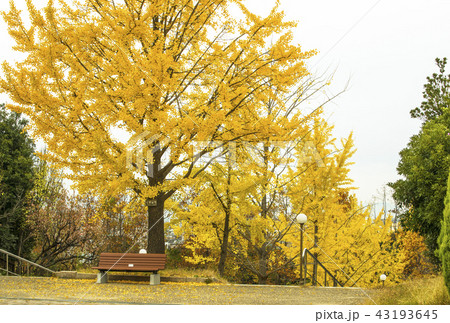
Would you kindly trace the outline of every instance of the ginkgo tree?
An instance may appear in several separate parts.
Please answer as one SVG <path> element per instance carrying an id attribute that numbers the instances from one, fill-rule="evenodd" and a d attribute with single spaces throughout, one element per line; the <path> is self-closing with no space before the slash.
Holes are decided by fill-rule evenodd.
<path id="1" fill-rule="evenodd" d="M 236 233 L 240 233 L 242 239 L 249 236 L 242 231 L 235 228 L 246 226 L 246 218 L 256 218 L 252 223 L 261 218 L 273 217 L 273 209 L 278 208 L 272 199 L 276 196 L 272 194 L 282 190 L 276 179 L 286 170 L 285 162 L 289 160 L 288 155 L 293 155 L 290 151 L 303 139 L 307 136 L 314 118 L 322 113 L 322 109 L 312 109 L 307 112 L 299 109 L 299 105 L 320 89 L 325 88 L 329 81 L 315 78 L 305 77 L 297 81 L 293 91 L 286 94 L 274 84 L 272 88 L 276 96 L 267 100 L 254 101 L 254 105 L 260 111 L 259 118 L 256 122 L 264 125 L 265 133 L 260 133 L 256 136 L 248 136 L 243 140 L 229 142 L 226 146 L 226 154 L 222 159 L 223 163 L 215 161 L 210 169 L 199 177 L 199 185 L 184 194 L 179 194 L 170 207 L 176 215 L 171 219 L 175 233 L 186 236 L 186 246 L 192 250 L 192 257 L 188 258 L 192 263 L 204 263 L 218 259 L 218 272 L 224 274 L 225 262 L 230 252 L 236 257 L 242 253 L 236 253 Z M 266 262 L 262 261 L 259 271 L 262 280 L 267 279 Z M 263 259 L 276 248 L 277 242 L 271 244 L 263 253 Z M 309 156 L 305 148 L 315 148 L 310 141 L 300 149 L 310 159 L 315 156 Z M 216 250 L 217 245 L 220 250 L 219 254 L 213 251 L 207 258 L 201 250 Z M 283 234 L 277 237 L 278 242 L 288 230 L 283 230 Z M 242 259 L 247 259 L 246 250 Z M 183 201 L 177 205 L 177 199 Z M 278 193 L 275 198 L 279 199 Z"/>
<path id="2" fill-rule="evenodd" d="M 247 142 L 247 149 L 236 149 L 232 165 L 227 158 L 224 163 L 214 163 L 212 168 L 202 174 L 202 182 L 178 201 L 174 200 L 171 206 L 174 212 L 171 225 L 177 235 L 184 237 L 186 247 L 192 251 L 187 260 L 195 264 L 217 263 L 219 273 L 224 274 L 224 255 L 230 257 L 227 276 L 232 277 L 245 272 L 255 277 L 259 283 L 265 283 L 270 276 L 282 271 L 290 273 L 290 279 L 298 279 L 300 264 L 300 228 L 295 219 L 300 212 L 308 215 L 308 222 L 305 226 L 305 245 L 343 285 L 377 285 L 380 272 L 389 273 L 390 282 L 399 281 L 404 265 L 398 250 L 393 250 L 391 238 L 392 231 L 389 218 L 383 223 L 381 215 L 372 219 L 370 207 L 360 205 L 351 193 L 351 180 L 349 176 L 350 157 L 354 154 L 352 135 L 338 143 L 332 136 L 332 128 L 322 117 L 321 108 L 303 120 L 302 125 L 291 129 L 297 139 L 286 142 L 275 141 L 251 145 Z M 314 269 L 308 264 L 309 280 Z M 323 279 L 323 271 L 317 274 Z M 289 149 L 292 157 L 287 157 Z"/>
<path id="3" fill-rule="evenodd" d="M 259 183 L 249 195 L 252 206 L 238 221 L 236 229 L 237 234 L 233 253 L 245 267 L 257 276 L 259 282 L 264 283 L 270 275 L 288 267 L 291 268 L 300 261 L 299 228 L 295 220 L 298 214 L 305 213 L 309 215 L 310 221 L 314 221 L 314 213 L 317 205 L 330 206 L 310 183 L 325 182 L 329 184 L 323 191 L 326 197 L 332 196 L 334 190 L 342 189 L 343 185 L 347 184 L 347 163 L 352 154 L 352 140 L 350 136 L 344 143 L 341 149 L 334 145 L 331 139 L 331 130 L 321 116 L 320 111 L 304 124 L 304 129 L 295 135 L 302 140 L 292 140 L 284 147 L 275 147 L 271 145 L 266 145 L 260 150 L 262 162 L 259 166 L 253 166 L 253 181 Z M 285 153 L 292 150 L 292 156 L 287 158 Z"/>
<path id="4" fill-rule="evenodd" d="M 355 197 L 351 194 L 353 182 L 349 175 L 352 155 L 355 153 L 352 135 L 339 141 L 331 135 L 333 127 L 319 115 L 315 117 L 304 143 L 295 151 L 297 159 L 301 162 L 284 176 L 283 180 L 287 187 L 286 192 L 288 205 L 282 214 L 293 221 L 298 213 L 304 213 L 309 217 L 304 227 L 305 241 L 303 247 L 309 249 L 324 266 L 344 285 L 372 285 L 378 282 L 378 272 L 387 267 L 391 270 L 391 277 L 398 276 L 400 268 L 394 267 L 396 256 L 388 251 L 392 232 L 389 220 L 384 223 L 380 215 L 376 218 L 370 217 L 370 207 L 360 205 Z M 287 232 L 279 246 L 287 259 L 293 259 L 300 251 L 300 227 L 296 223 Z M 312 279 L 314 266 L 308 265 L 308 279 Z M 300 257 L 296 259 L 295 273 L 299 273 Z M 313 151 L 307 149 L 307 142 L 312 143 Z M 324 270 L 316 273 L 324 279 Z M 320 283 L 325 284 L 323 279 Z"/>
<path id="5" fill-rule="evenodd" d="M 284 21 L 277 4 L 267 17 L 259 17 L 248 11 L 241 0 L 89 0 L 72 2 L 61 0 L 56 4 L 51 0 L 43 10 L 37 10 L 31 0 L 26 0 L 31 26 L 26 25 L 14 3 L 10 0 L 10 11 L 2 13 L 15 44 L 14 49 L 25 54 L 25 58 L 13 65 L 4 61 L 0 89 L 14 101 L 7 108 L 26 114 L 30 120 L 30 129 L 34 137 L 44 139 L 48 152 L 41 157 L 54 167 L 63 168 L 78 190 L 102 196 L 115 196 L 126 191 L 148 207 L 148 252 L 164 253 L 164 202 L 178 189 L 203 172 L 212 160 L 201 167 L 195 167 L 202 156 L 232 140 L 269 135 L 268 122 L 256 122 L 261 118 L 259 108 L 254 102 L 274 100 L 282 93 L 287 93 L 296 82 L 308 74 L 303 61 L 315 53 L 305 52 L 292 42 L 292 30 L 297 24 Z M 237 12 L 240 18 L 232 18 Z"/>
<path id="6" fill-rule="evenodd" d="M 282 261 L 275 256 L 289 240 L 289 236 L 298 231 L 294 223 L 295 215 L 307 207 L 292 205 L 292 191 L 297 178 L 315 178 L 318 174 L 311 170 L 323 167 L 328 169 L 328 173 L 324 172 L 320 175 L 323 182 L 332 171 L 330 167 L 337 167 L 331 161 L 327 168 L 320 156 L 328 153 L 323 147 L 328 143 L 320 143 L 317 138 L 328 139 L 330 135 L 329 129 L 316 125 L 321 123 L 322 108 L 308 114 L 294 113 L 287 122 L 283 122 L 284 117 L 279 117 L 284 108 L 271 103 L 268 115 L 279 127 L 277 134 L 264 142 L 248 142 L 236 145 L 233 158 L 229 155 L 224 164 L 214 163 L 212 168 L 203 174 L 204 184 L 197 186 L 195 198 L 189 203 L 174 208 L 174 218 L 171 223 L 177 234 L 183 234 L 193 252 L 191 261 L 195 263 L 214 261 L 219 253 L 213 251 L 208 258 L 195 252 L 205 247 L 214 250 L 220 247 L 219 272 L 223 273 L 224 254 L 228 253 L 233 256 L 234 262 L 239 264 L 258 277 L 259 283 L 264 283 L 270 275 L 292 264 L 299 256 L 298 248 L 288 248 L 283 256 L 286 260 Z M 341 152 L 327 159 L 332 160 L 347 159 L 351 154 L 351 139 Z M 344 161 L 341 170 L 334 170 L 338 175 L 345 178 L 346 170 Z M 288 165 L 296 162 L 305 165 L 300 167 Z M 322 151 L 317 151 L 316 146 Z"/>

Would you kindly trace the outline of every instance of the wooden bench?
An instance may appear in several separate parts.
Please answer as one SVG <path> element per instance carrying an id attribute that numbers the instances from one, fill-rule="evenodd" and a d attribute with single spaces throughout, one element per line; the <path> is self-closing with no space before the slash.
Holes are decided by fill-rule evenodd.
<path id="1" fill-rule="evenodd" d="M 150 276 L 150 285 L 156 285 L 160 283 L 160 277 L 157 270 L 165 269 L 166 259 L 166 254 L 151 254 L 123 253 L 101 253 L 100 258 L 99 265 L 92 268 L 100 270 L 97 277 L 97 283 L 107 283 L 107 272 L 112 271 L 141 272 L 153 272 Z"/>

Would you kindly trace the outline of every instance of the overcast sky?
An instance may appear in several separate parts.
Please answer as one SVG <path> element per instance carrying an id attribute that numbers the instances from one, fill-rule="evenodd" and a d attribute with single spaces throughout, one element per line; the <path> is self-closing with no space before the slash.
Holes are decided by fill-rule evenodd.
<path id="1" fill-rule="evenodd" d="M 407 145 L 410 136 L 420 131 L 420 122 L 410 118 L 409 111 L 422 102 L 422 90 L 427 76 L 437 71 L 434 61 L 436 57 L 450 57 L 450 0 L 320 0 L 310 1 L 286 0 L 280 2 L 289 20 L 295 20 L 299 23 L 295 33 L 295 40 L 304 50 L 317 49 L 320 53 L 308 63 L 312 72 L 319 74 L 327 70 L 335 73 L 331 90 L 338 91 L 350 81 L 348 89 L 331 104 L 327 106 L 326 112 L 330 115 L 330 120 L 335 126 L 335 137 L 346 137 L 353 130 L 357 152 L 353 158 L 351 176 L 359 188 L 356 193 L 360 200 L 367 203 L 380 192 L 384 184 L 397 179 L 396 168 L 399 158 L 398 152 Z M 1 44 L 0 61 L 11 61 L 18 55 L 10 50 L 12 44 L 3 21 L 0 25 Z M 275 2 L 271 0 L 248 0 L 249 9 L 259 14 L 267 14 Z M 0 0 L 0 10 L 8 10 L 8 1 Z M 42 8 L 48 0 L 34 0 L 36 7 Z M 15 0 L 17 7 L 25 9 L 25 0 Z M 8 98 L 1 94 L 0 102 L 7 102 Z"/>

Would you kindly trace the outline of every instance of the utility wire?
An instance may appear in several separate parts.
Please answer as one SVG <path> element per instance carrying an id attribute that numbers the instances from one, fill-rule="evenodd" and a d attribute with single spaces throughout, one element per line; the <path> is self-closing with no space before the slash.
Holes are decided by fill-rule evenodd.
<path id="1" fill-rule="evenodd" d="M 314 66 L 318 65 L 340 42 L 358 25 L 361 21 L 365 19 L 368 14 L 383 0 L 379 0 L 367 10 L 351 27 L 331 46 L 320 59 L 316 62 Z"/>

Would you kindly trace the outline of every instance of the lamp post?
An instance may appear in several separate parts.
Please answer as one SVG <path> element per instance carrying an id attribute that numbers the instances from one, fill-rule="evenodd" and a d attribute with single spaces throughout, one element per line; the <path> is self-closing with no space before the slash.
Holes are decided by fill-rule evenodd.
<path id="1" fill-rule="evenodd" d="M 387 278 L 385 274 L 381 274 L 380 277 L 381 283 L 382 281 L 382 285 L 384 288 L 384 283 L 386 279 Z"/>
<path id="2" fill-rule="evenodd" d="M 304 225 L 307 221 L 307 216 L 304 214 L 299 214 L 296 218 L 297 221 L 300 225 L 301 232 L 300 237 L 300 283 L 303 279 L 303 227 Z"/>

